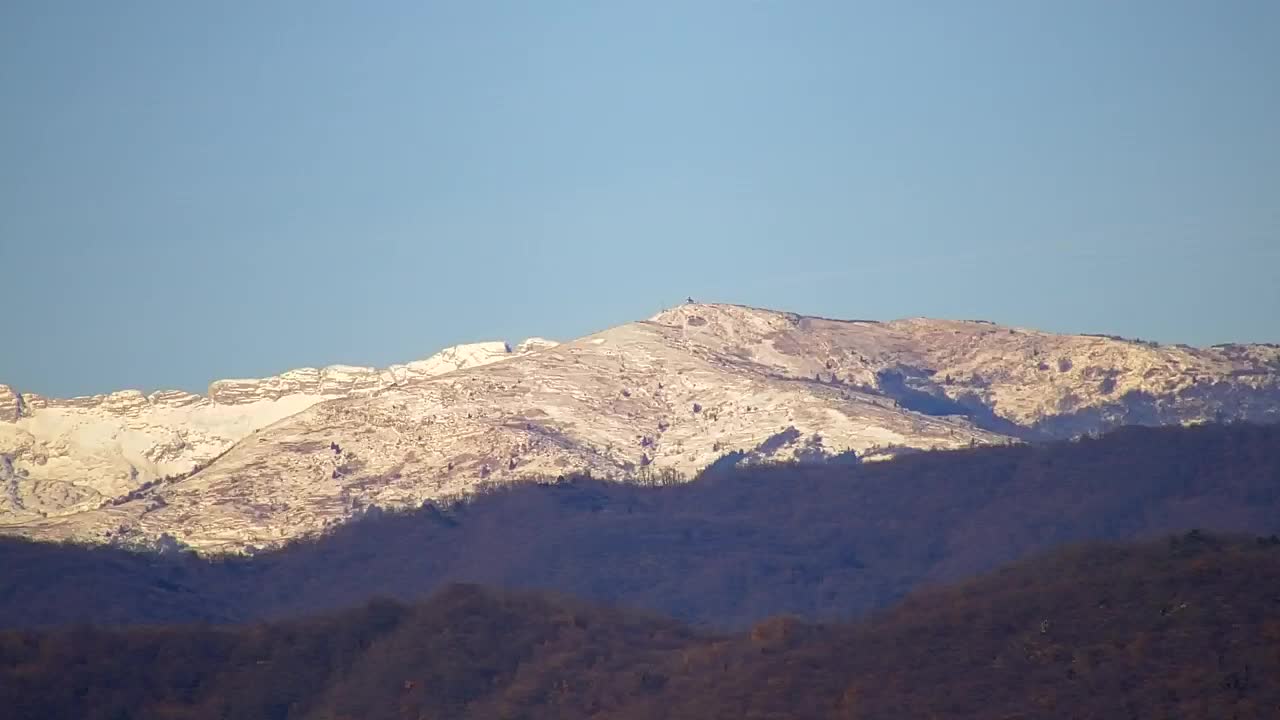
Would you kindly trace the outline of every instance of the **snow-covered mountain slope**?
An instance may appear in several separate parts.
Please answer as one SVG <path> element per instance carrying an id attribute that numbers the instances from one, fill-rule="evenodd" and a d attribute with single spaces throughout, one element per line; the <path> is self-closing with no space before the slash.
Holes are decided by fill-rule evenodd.
<path id="1" fill-rule="evenodd" d="M 426 359 L 382 369 L 347 366 L 295 369 L 274 377 L 215 381 L 205 396 L 179 391 L 160 391 L 147 395 L 135 390 L 71 399 L 49 399 L 0 385 L 0 524 L 88 510 L 163 478 L 190 474 L 253 432 L 325 400 L 368 395 L 382 389 L 449 372 L 520 356 L 556 344 L 536 337 L 512 349 L 502 342 L 475 343 L 448 348 Z"/>
<path id="2" fill-rule="evenodd" d="M 734 449 L 778 459 L 814 457 L 853 450 L 866 457 L 901 448 L 944 448 L 1079 434 L 1127 423 L 1186 423 L 1225 417 L 1265 421 L 1280 419 L 1280 348 L 1270 346 L 1168 347 L 1104 337 L 1056 335 L 984 323 L 915 319 L 890 322 L 836 321 L 737 306 L 688 304 L 569 343 L 494 363 L 364 387 L 307 407 L 242 439 L 199 472 L 138 491 L 93 510 L 13 523 L 5 531 L 41 537 L 113 540 L 171 535 L 200 549 L 231 550 L 276 543 L 344 521 L 372 507 L 409 507 L 433 498 L 464 494 L 484 484 L 581 471 L 618 478 L 667 469 L 690 474 Z"/>

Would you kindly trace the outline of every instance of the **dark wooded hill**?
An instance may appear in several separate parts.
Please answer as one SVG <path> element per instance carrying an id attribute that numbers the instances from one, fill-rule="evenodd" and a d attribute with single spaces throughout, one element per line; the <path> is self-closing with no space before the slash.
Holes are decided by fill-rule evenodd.
<path id="1" fill-rule="evenodd" d="M 917 593 L 895 608 L 858 623 L 815 626 L 787 618 L 768 619 L 738 635 L 706 635 L 675 622 L 538 594 L 493 591 L 470 585 L 452 585 L 416 606 L 377 600 L 360 609 L 308 621 L 246 626 L 12 631 L 0 634 L 0 706 L 8 718 L 157 719 L 256 718 L 314 720 L 360 719 L 690 719 L 1073 718 L 1271 719 L 1280 716 L 1280 538 L 1221 538 L 1196 531 L 1152 544 L 1080 546 L 1031 559 L 961 585 Z"/>

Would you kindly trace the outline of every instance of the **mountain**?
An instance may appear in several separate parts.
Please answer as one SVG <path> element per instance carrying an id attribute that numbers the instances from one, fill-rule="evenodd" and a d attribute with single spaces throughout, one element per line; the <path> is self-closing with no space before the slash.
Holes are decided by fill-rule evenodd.
<path id="1" fill-rule="evenodd" d="M 237 439 L 196 472 L 147 485 L 121 469 L 108 489 L 121 494 L 91 509 L 91 499 L 51 498 L 39 517 L 6 512 L 4 531 L 39 538 L 147 542 L 167 534 L 201 550 L 218 551 L 268 546 L 324 530 L 374 508 L 403 508 L 475 491 L 481 485 L 578 473 L 617 479 L 657 473 L 691 474 L 735 450 L 766 460 L 807 460 L 854 452 L 865 460 L 915 449 L 952 448 L 1074 436 L 1127 424 L 1193 423 L 1216 419 L 1280 420 L 1280 346 L 1236 345 L 1199 349 L 1106 337 L 1057 335 L 984 323 L 917 319 L 889 322 L 839 321 L 737 306 L 689 303 L 632 323 L 499 362 L 347 390 L 345 396 L 307 401 L 291 415 Z M 2 440 L 11 497 L 28 502 L 34 462 L 72 452 L 34 442 L 13 451 L 12 440 Z M 42 408 L 18 419 L 38 426 Z"/>
<path id="2" fill-rule="evenodd" d="M 780 613 L 819 621 L 865 616 L 920 588 L 965 578 L 1064 544 L 1098 540 L 1133 540 L 1192 530 L 1280 534 L 1280 425 L 1208 424 L 1194 427 L 1122 428 L 1096 439 L 917 453 L 875 463 L 717 466 L 691 482 L 638 484 L 574 478 L 553 484 L 521 483 L 403 513 L 372 513 L 323 535 L 249 557 L 125 551 L 119 548 L 0 539 L 0 627 L 48 627 L 75 623 L 114 624 L 259 621 L 327 612 L 360 604 L 378 595 L 414 602 L 454 582 L 555 591 L 590 600 L 653 611 L 702 626 L 738 629 Z"/>
<path id="3" fill-rule="evenodd" d="M 961 585 L 918 593 L 892 610 L 857 623 L 808 625 L 784 616 L 764 621 L 739 635 L 706 634 L 658 617 L 587 605 L 567 598 L 454 584 L 415 606 L 381 599 L 345 613 L 302 621 L 224 628 L 181 626 L 111 631 L 86 627 L 46 632 L 0 632 L 0 704 L 10 718 L 297 718 L 302 720 L 439 718 L 615 719 L 724 719 L 1037 718 L 1274 718 L 1280 707 L 1280 622 L 1280 538 L 1221 537 L 1195 532 L 1143 545 L 1093 545 L 1046 554 Z"/>
<path id="4" fill-rule="evenodd" d="M 447 348 L 428 358 L 382 369 L 341 365 L 296 369 L 269 378 L 220 380 L 211 384 L 204 396 L 177 390 L 158 391 L 145 395 L 137 389 L 69 399 L 47 398 L 0 385 L 0 516 L 0 522 L 9 523 L 86 510 L 160 480 L 188 475 L 212 461 L 235 443 L 269 425 L 325 400 L 370 395 L 382 389 L 453 371 L 518 357 L 556 343 L 533 337 L 513 348 L 502 342 L 485 342 Z"/>

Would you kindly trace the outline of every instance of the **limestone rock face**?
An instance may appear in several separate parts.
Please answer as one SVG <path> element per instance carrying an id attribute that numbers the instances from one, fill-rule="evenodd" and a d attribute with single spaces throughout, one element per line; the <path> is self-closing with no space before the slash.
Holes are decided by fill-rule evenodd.
<path id="1" fill-rule="evenodd" d="M 798 369 L 795 358 L 811 358 L 805 367 L 822 377 L 877 388 L 909 408 L 916 404 L 926 412 L 954 411 L 966 413 L 981 424 L 1021 437 L 1064 438 L 1126 424 L 1152 424 L 1206 421 L 1221 417 L 1266 422 L 1280 420 L 1280 345 L 1229 345 L 1203 349 L 1092 335 L 1060 335 L 978 321 L 953 321 L 918 318 L 888 322 L 842 321 L 791 316 L 794 326 L 763 343 L 740 330 L 764 322 L 753 310 L 739 307 L 685 305 L 659 314 L 653 321 L 684 326 L 688 335 L 709 338 L 708 342 L 745 342 L 770 364 Z"/>
<path id="2" fill-rule="evenodd" d="M 304 370 L 261 381 L 227 381 L 207 398 L 143 398 L 118 393 L 95 401 L 94 408 L 112 406 L 111 417 L 153 417 L 159 406 L 183 415 L 147 425 L 146 442 L 89 443 L 66 427 L 68 415 L 92 410 L 55 401 L 0 428 L 0 450 L 12 465 L 2 531 L 38 537 L 114 542 L 170 534 L 203 551 L 235 551 L 277 543 L 338 524 L 371 508 L 407 508 L 435 499 L 464 495 L 487 484 L 537 479 L 578 471 L 620 479 L 667 470 L 689 475 L 736 449 L 759 461 L 818 459 L 852 451 L 867 461 L 913 448 L 951 448 L 1073 436 L 1126 424 L 1190 423 L 1223 418 L 1280 421 L 1280 348 L 1272 346 L 1166 347 L 1118 338 L 1059 335 L 977 322 L 913 319 L 885 322 L 831 320 L 737 306 L 689 304 L 561 345 L 534 339 L 511 348 L 501 342 L 454 348 L 426 360 L 377 371 L 367 368 Z M 112 448 L 93 457 L 100 481 L 66 482 L 67 457 L 86 458 L 85 447 Z M 143 486 L 143 479 L 197 457 L 200 471 Z M 191 412 L 205 406 L 228 413 L 220 425 Z M 208 427 L 236 429 L 209 441 Z M 57 512 L 30 513 L 33 500 Z"/>
<path id="3" fill-rule="evenodd" d="M 8 386 L 0 385 L 0 458 L 10 470 L 5 492 L 0 493 L 0 526 L 91 510 L 159 480 L 189 474 L 257 430 L 328 399 L 370 394 L 384 388 L 459 369 L 519 357 L 521 351 L 508 351 L 505 342 L 487 342 L 448 348 L 424 360 L 385 369 L 345 366 L 295 369 L 269 378 L 215 381 L 205 396 L 177 390 L 163 390 L 146 395 L 136 390 L 65 399 L 20 394 Z"/>
<path id="4" fill-rule="evenodd" d="M 8 385 L 0 384 L 0 422 L 15 422 L 24 414 L 24 406 L 22 397 Z"/>

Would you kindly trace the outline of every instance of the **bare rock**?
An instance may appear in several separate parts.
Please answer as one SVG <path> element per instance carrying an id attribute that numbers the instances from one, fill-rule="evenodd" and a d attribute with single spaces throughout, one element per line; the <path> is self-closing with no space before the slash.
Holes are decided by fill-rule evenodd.
<path id="1" fill-rule="evenodd" d="M 9 386 L 0 384 L 0 422 L 15 422 L 24 414 L 24 405 L 22 396 Z"/>

